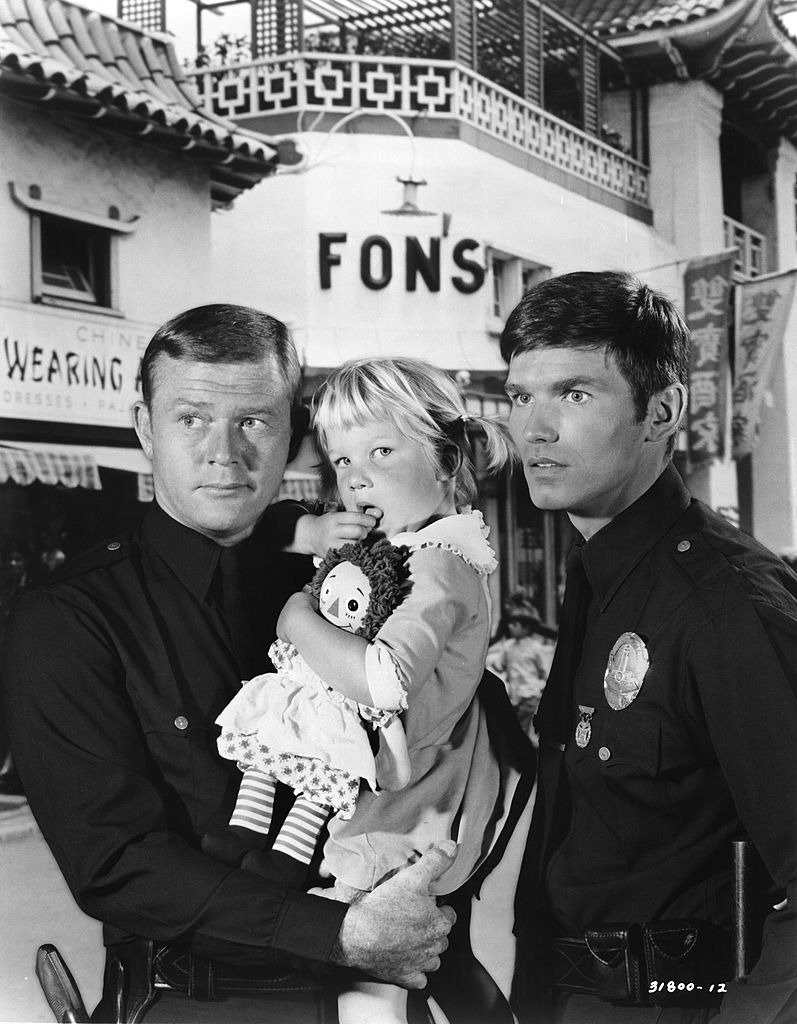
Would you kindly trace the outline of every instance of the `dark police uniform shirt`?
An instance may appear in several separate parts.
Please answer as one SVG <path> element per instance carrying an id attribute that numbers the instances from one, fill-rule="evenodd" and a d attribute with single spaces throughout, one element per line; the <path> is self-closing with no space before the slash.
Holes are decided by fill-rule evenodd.
<path id="1" fill-rule="evenodd" d="M 592 593 L 582 660 L 575 677 L 571 720 L 564 760 L 572 807 L 569 830 L 549 861 L 544 881 L 559 933 L 572 934 L 601 923 L 696 917 L 727 924 L 731 915 L 731 842 L 746 829 L 778 885 L 789 888 L 790 906 L 797 909 L 797 578 L 784 562 L 692 497 L 671 465 L 646 494 L 587 541 L 581 555 Z M 770 1021 L 789 993 L 797 992 L 797 922 L 793 911 L 780 911 L 768 923 L 764 952 L 746 986 L 732 986 L 721 1019 L 735 1007 L 734 1021 Z M 635 632 L 646 645 L 650 661 L 637 698 L 623 710 L 612 710 L 604 693 L 604 676 L 613 645 L 624 632 Z M 574 738 L 581 707 L 592 710 L 590 740 L 581 748 Z"/>
<path id="2" fill-rule="evenodd" d="M 234 764 L 217 755 L 215 718 L 239 687 L 241 676 L 216 590 L 216 571 L 222 549 L 216 543 L 181 525 L 154 504 L 138 529 L 79 557 L 22 598 L 10 627 L 5 667 L 9 721 L 16 761 L 34 814 L 81 910 L 105 923 L 105 943 L 120 941 L 127 935 L 180 942 L 204 956 L 255 964 L 272 962 L 274 949 L 327 961 L 347 907 L 343 904 L 283 889 L 201 854 L 198 843 L 203 832 L 228 822 L 241 776 Z M 313 572 L 310 558 L 276 553 L 275 525 L 285 532 L 285 509 L 267 512 L 251 537 L 238 546 L 246 566 L 250 625 L 262 638 L 263 670 L 280 608 Z M 290 535 L 297 516 L 288 514 Z"/>

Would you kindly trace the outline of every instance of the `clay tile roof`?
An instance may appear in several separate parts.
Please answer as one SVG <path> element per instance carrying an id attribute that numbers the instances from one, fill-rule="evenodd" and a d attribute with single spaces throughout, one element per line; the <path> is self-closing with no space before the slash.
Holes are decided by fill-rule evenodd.
<path id="1" fill-rule="evenodd" d="M 556 9 L 582 23 L 585 28 L 602 35 L 621 34 L 660 27 L 672 27 L 712 14 L 727 6 L 731 0 L 653 0 L 556 0 Z"/>
<path id="2" fill-rule="evenodd" d="M 275 141 L 241 129 L 233 122 L 205 110 L 196 87 L 186 77 L 168 36 L 149 33 L 130 23 L 92 11 L 71 0 L 0 0 L 0 92 L 74 116 L 89 117 L 103 128 L 129 136 L 141 135 L 141 143 L 184 153 L 185 158 L 201 162 L 209 168 L 213 204 L 224 205 L 273 171 L 279 159 Z"/>

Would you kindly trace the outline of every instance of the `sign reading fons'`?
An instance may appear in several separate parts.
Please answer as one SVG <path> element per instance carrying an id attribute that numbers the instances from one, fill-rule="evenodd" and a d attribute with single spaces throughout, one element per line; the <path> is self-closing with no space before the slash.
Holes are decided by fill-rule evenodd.
<path id="1" fill-rule="evenodd" d="M 360 279 L 368 289 L 381 290 L 400 277 L 406 292 L 416 292 L 420 279 L 430 292 L 440 292 L 443 271 L 441 264 L 441 238 L 433 237 L 423 244 L 416 236 L 406 236 L 403 251 L 396 253 L 388 238 L 380 235 L 372 235 L 363 240 L 356 255 L 351 252 L 346 232 L 319 233 L 319 279 L 321 289 L 331 289 L 334 280 L 333 269 L 349 259 L 358 258 Z M 473 239 L 465 238 L 455 243 L 450 255 L 451 266 L 448 276 L 454 288 L 465 295 L 476 292 L 483 286 L 486 270 L 472 255 L 481 243 Z"/>
<path id="2" fill-rule="evenodd" d="M 86 318 L 63 311 L 41 311 L 0 306 L 0 393 L 3 416 L 13 418 L 132 427 L 131 405 L 139 396 L 139 371 L 141 356 L 154 329 L 148 325 L 97 317 Z"/>

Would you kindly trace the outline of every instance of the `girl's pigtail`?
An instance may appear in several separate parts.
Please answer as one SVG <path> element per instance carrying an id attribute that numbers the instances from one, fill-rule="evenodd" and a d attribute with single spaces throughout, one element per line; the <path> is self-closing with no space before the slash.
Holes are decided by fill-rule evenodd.
<path id="1" fill-rule="evenodd" d="M 501 422 L 481 416 L 471 416 L 470 421 L 478 425 L 480 433 L 484 440 L 487 468 L 491 473 L 499 470 L 517 458 L 517 453 L 506 426 Z"/>

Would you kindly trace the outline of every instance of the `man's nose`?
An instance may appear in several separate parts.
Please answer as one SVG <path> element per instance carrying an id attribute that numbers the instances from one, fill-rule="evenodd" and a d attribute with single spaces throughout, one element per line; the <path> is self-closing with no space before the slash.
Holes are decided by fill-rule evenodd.
<path id="1" fill-rule="evenodd" d="M 558 431 L 551 410 L 542 403 L 535 403 L 530 409 L 527 417 L 523 426 L 523 439 L 529 443 L 542 442 L 550 442 L 558 438 Z"/>
<path id="2" fill-rule="evenodd" d="M 235 424 L 220 423 L 213 426 L 210 434 L 208 446 L 208 462 L 224 465 L 235 465 L 242 459 L 242 444 Z"/>

